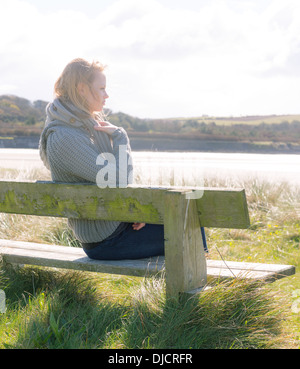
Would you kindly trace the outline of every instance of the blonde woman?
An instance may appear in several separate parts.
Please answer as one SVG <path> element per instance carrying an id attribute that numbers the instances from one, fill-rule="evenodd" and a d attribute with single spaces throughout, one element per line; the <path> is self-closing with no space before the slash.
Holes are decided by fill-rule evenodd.
<path id="1" fill-rule="evenodd" d="M 116 187 L 120 186 L 121 176 L 126 185 L 132 182 L 131 148 L 128 136 L 124 129 L 113 125 L 104 119 L 103 109 L 108 96 L 106 89 L 106 77 L 104 73 L 104 66 L 98 62 L 92 62 L 82 59 L 75 59 L 68 64 L 56 82 L 54 90 L 55 96 L 54 101 L 48 105 L 46 110 L 47 118 L 40 140 L 39 148 L 41 157 L 45 165 L 51 172 L 52 180 L 56 182 L 77 182 L 98 183 L 99 191 L 108 184 L 104 176 L 98 176 L 101 171 L 107 164 L 114 173 Z M 163 226 L 140 223 L 127 223 L 114 221 L 75 219 L 70 217 L 68 224 L 75 236 L 81 243 L 85 252 L 90 258 L 106 260 L 121 259 L 136 259 L 164 254 L 164 237 Z M 120 148 L 125 152 L 127 160 L 119 165 Z M 113 156 L 114 160 L 108 161 Z"/>

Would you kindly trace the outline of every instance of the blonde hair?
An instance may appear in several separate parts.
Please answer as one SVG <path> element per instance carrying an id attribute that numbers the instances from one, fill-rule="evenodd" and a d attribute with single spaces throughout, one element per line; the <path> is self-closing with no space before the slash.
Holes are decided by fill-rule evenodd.
<path id="1" fill-rule="evenodd" d="M 54 92 L 56 97 L 66 102 L 70 101 L 74 105 L 86 113 L 90 115 L 89 108 L 87 102 L 79 93 L 77 87 L 79 83 L 83 83 L 88 85 L 91 89 L 91 85 L 95 77 L 95 73 L 98 71 L 102 72 L 106 67 L 98 61 L 90 62 L 86 60 L 81 58 L 77 58 L 68 63 L 60 76 L 57 80 L 54 87 Z"/>

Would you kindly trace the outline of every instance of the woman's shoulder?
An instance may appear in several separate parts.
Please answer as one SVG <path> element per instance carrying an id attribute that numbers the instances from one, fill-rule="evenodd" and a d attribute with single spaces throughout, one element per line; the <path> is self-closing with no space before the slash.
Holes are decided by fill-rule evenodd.
<path id="1" fill-rule="evenodd" d="M 64 122 L 56 121 L 56 124 L 51 127 L 50 130 L 51 142 L 55 141 L 57 145 L 58 144 L 65 144 L 69 143 L 74 144 L 78 140 L 84 143 L 85 139 L 89 142 L 89 138 L 87 133 L 82 127 L 78 127 L 69 125 L 66 125 Z"/>
<path id="2" fill-rule="evenodd" d="M 85 134 L 85 130 L 82 127 L 69 124 L 66 124 L 64 121 L 56 120 L 52 122 L 51 122 L 49 126 L 47 128 L 51 130 L 51 133 L 55 133 L 58 135 L 80 135 Z"/>

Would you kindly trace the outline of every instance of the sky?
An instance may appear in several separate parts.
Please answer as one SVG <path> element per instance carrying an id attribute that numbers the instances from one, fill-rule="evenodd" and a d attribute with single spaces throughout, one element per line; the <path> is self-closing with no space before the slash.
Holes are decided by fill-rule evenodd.
<path id="1" fill-rule="evenodd" d="M 53 97 L 53 85 L 68 62 L 78 57 L 90 60 L 98 60 L 107 65 L 106 69 L 108 100 L 106 106 L 114 112 L 122 112 L 141 118 L 160 118 L 212 116 L 233 116 L 283 114 L 300 114 L 299 96 L 300 82 L 300 0 L 66 0 L 0 0 L 0 95 L 11 94 L 26 98 L 32 101 L 39 100 L 51 101 Z"/>

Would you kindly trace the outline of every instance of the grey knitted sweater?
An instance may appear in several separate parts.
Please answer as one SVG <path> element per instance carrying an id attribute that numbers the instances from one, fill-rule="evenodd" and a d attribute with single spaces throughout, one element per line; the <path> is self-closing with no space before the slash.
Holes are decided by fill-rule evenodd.
<path id="1" fill-rule="evenodd" d="M 100 169 L 105 167 L 105 161 L 111 154 L 115 157 L 115 162 L 110 162 L 110 169 L 116 170 L 116 186 L 119 186 L 119 174 L 126 178 L 127 184 L 132 183 L 132 163 L 130 143 L 127 134 L 123 128 L 119 128 L 110 136 L 103 132 L 94 130 L 94 126 L 98 123 L 93 119 L 88 117 L 71 104 L 64 104 L 58 99 L 56 99 L 48 105 L 46 110 L 47 116 L 45 126 L 41 135 L 39 145 L 40 155 L 45 165 L 51 172 L 52 180 L 56 182 L 81 183 L 96 183 L 96 178 Z M 122 229 L 122 223 L 116 221 L 88 220 L 76 219 L 72 218 L 68 220 L 68 224 L 77 239 L 83 243 L 90 243 L 102 241 L 108 237 L 117 230 Z M 122 144 L 123 153 L 125 149 L 127 159 L 127 166 L 122 165 L 119 169 L 119 148 Z M 98 157 L 101 153 L 102 157 L 100 161 Z M 97 164 L 97 159 L 102 165 Z"/>

